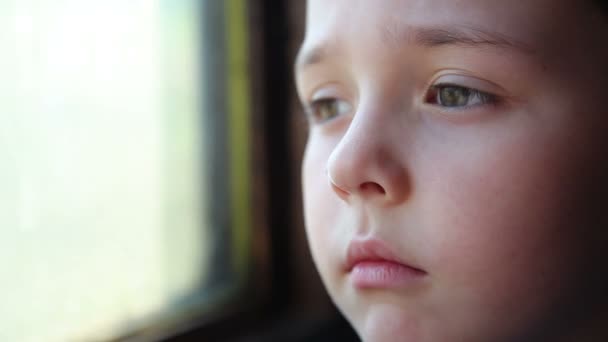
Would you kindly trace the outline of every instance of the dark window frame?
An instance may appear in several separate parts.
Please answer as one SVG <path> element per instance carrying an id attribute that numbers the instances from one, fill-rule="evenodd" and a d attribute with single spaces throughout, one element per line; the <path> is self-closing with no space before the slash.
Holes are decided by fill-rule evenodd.
<path id="1" fill-rule="evenodd" d="M 301 208 L 301 193 L 299 185 L 299 169 L 307 129 L 294 87 L 292 64 L 303 34 L 305 1 L 300 0 L 247 0 L 248 52 L 251 139 L 249 143 L 251 182 L 251 243 L 252 267 L 246 276 L 245 284 L 232 299 L 221 303 L 221 307 L 212 314 L 204 313 L 175 325 L 170 334 L 152 329 L 147 333 L 130 336 L 123 340 L 152 340 L 159 339 L 175 341 L 309 341 L 355 340 L 352 332 L 331 303 L 313 266 L 305 239 Z M 219 70 L 225 67 L 226 61 L 220 59 L 215 66 Z M 223 1 L 201 0 L 208 3 L 223 3 Z"/>

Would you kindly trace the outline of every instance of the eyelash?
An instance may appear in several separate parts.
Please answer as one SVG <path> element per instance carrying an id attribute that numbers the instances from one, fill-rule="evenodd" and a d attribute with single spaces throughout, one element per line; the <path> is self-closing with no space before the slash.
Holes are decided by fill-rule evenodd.
<path id="1" fill-rule="evenodd" d="M 464 110 L 476 107 L 488 105 L 496 105 L 500 103 L 500 98 L 493 94 L 455 84 L 438 84 L 431 86 L 425 97 L 425 102 L 449 110 Z M 304 112 L 311 121 L 315 123 L 324 123 L 330 121 L 343 114 L 351 110 L 351 106 L 347 101 L 336 98 L 328 97 L 314 100 L 309 103 L 304 105 Z M 441 95 L 447 95 L 441 91 L 451 90 L 453 95 L 454 91 L 460 95 L 466 96 L 470 99 L 478 103 L 461 105 L 462 104 L 450 105 L 442 104 Z M 326 110 L 334 111 L 328 114 Z"/>
<path id="2" fill-rule="evenodd" d="M 486 105 L 496 105 L 500 103 L 500 98 L 496 95 L 471 88 L 455 84 L 445 83 L 447 84 L 438 84 L 431 86 L 425 97 L 425 102 L 449 110 L 463 110 Z M 468 104 L 447 105 L 441 102 L 440 96 L 442 95 L 442 91 L 445 91 L 450 90 L 453 92 L 460 92 L 460 95 L 468 96 L 470 100 L 476 101 L 478 103 Z"/>
<path id="3" fill-rule="evenodd" d="M 350 104 L 342 99 L 327 97 L 329 98 L 322 98 L 311 101 L 310 103 L 304 106 L 304 111 L 309 118 L 311 120 L 315 123 L 322 123 L 330 121 L 334 119 L 338 116 L 350 111 Z M 337 113 L 328 113 L 323 111 L 326 109 L 337 111 Z"/>

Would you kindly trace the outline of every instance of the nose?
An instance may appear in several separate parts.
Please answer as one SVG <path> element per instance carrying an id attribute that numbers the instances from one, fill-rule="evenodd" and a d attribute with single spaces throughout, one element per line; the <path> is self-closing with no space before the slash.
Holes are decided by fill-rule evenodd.
<path id="1" fill-rule="evenodd" d="M 411 192 L 411 183 L 407 165 L 406 139 L 403 135 L 395 131 L 398 127 L 391 123 L 390 119 L 379 115 L 373 116 L 362 113 L 354 117 L 347 130 L 328 158 L 327 165 L 327 175 L 329 183 L 335 193 L 342 199 L 348 202 L 355 199 L 369 201 L 386 206 L 395 205 L 405 201 Z"/>

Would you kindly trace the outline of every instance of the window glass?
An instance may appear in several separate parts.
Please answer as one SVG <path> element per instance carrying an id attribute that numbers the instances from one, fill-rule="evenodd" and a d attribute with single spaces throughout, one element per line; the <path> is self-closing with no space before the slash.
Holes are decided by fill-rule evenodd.
<path id="1" fill-rule="evenodd" d="M 105 340 L 129 333 L 186 312 L 199 311 L 235 285 L 238 260 L 244 260 L 246 231 L 234 235 L 231 210 L 244 209 L 247 203 L 235 201 L 231 195 L 248 195 L 242 186 L 233 191 L 235 180 L 244 180 L 227 167 L 240 159 L 230 146 L 230 136 L 236 135 L 230 120 L 232 111 L 225 96 L 231 89 L 242 89 L 227 76 L 226 52 L 228 48 L 224 1 L 166 0 L 4 0 L 0 2 L 0 184 L 0 287 L 3 300 L 0 310 L 0 341 L 60 341 Z"/>

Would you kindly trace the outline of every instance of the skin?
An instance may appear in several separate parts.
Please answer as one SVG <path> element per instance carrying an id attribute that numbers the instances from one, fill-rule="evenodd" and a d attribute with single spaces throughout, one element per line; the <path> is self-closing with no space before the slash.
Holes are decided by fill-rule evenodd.
<path id="1" fill-rule="evenodd" d="M 608 250 L 604 199 L 607 194 L 607 155 L 603 149 L 608 123 L 605 96 L 607 49 L 607 20 L 582 1 L 550 0 L 507 1 L 497 0 L 308 0 L 306 37 L 296 64 L 297 90 L 310 118 L 309 138 L 302 169 L 306 227 L 313 258 L 331 297 L 364 341 L 608 341 L 602 324 L 606 314 L 606 254 Z M 397 288 L 357 288 L 343 267 L 350 242 L 373 237 L 386 243 L 401 259 L 427 273 L 409 285 Z M 493 101 L 473 101 L 465 107 L 449 108 L 438 102 L 432 86 L 443 81 L 491 94 Z M 475 39 L 452 41 L 428 32 L 474 32 Z M 421 27 L 442 29 L 416 34 Z"/>

